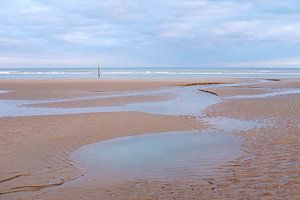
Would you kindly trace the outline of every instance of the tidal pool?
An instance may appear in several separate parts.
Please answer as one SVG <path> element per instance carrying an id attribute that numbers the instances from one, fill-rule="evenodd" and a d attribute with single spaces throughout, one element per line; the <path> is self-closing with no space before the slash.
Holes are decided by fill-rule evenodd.
<path id="1" fill-rule="evenodd" d="M 86 145 L 80 148 L 71 155 L 71 159 L 77 164 L 77 166 L 87 173 L 85 177 L 89 179 L 93 179 L 106 182 L 115 179 L 119 179 L 123 180 L 130 179 L 153 179 L 157 180 L 166 179 L 178 179 L 197 180 L 216 172 L 217 167 L 227 161 L 237 158 L 242 152 L 240 149 L 240 140 L 228 134 L 212 132 L 187 131 L 183 132 L 169 132 L 123 137 L 100 142 L 94 144 Z"/>

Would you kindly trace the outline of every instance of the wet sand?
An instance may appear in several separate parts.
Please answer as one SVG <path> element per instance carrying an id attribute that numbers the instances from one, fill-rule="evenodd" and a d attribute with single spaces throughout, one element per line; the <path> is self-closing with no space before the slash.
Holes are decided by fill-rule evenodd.
<path id="1" fill-rule="evenodd" d="M 6 117 L 0 118 L 0 199 L 6 199 L 213 199 L 299 199 L 300 195 L 300 140 L 299 134 L 300 130 L 300 95 L 296 94 L 254 99 L 230 99 L 224 98 L 238 94 L 259 94 L 269 91 L 269 88 L 281 88 L 286 87 L 300 88 L 300 80 L 284 80 L 275 82 L 261 83 L 249 89 L 249 86 L 229 87 L 208 90 L 221 97 L 223 101 L 207 109 L 203 118 L 197 119 L 192 117 L 157 115 L 134 112 L 80 114 L 52 116 L 18 117 Z M 169 131 L 192 130 L 204 130 L 211 127 L 204 121 L 210 118 L 220 116 L 259 121 L 267 121 L 270 125 L 266 127 L 233 133 L 235 137 L 243 139 L 242 149 L 246 153 L 237 159 L 225 163 L 217 168 L 219 172 L 204 178 L 199 182 L 183 180 L 164 181 L 148 180 L 131 180 L 124 182 L 120 181 L 106 186 L 100 185 L 95 182 L 81 182 L 77 185 L 72 183 L 81 178 L 83 174 L 68 156 L 80 146 L 122 136 Z M 49 81 L 23 81 L 0 80 L 0 90 L 16 90 L 12 92 L 0 94 L 0 99 L 32 99 L 67 98 L 94 95 L 103 92 L 146 90 L 183 84 L 193 84 L 202 80 L 136 81 L 120 81 L 116 83 L 108 80 L 101 84 L 95 86 L 95 81 L 75 81 L 62 80 L 57 82 Z M 217 82 L 233 82 L 238 80 L 218 80 Z M 133 98 L 129 101 L 140 101 Z M 121 104 L 123 99 L 117 99 Z M 86 102 L 83 106 L 90 106 Z M 149 99 L 155 101 L 160 99 Z"/>
<path id="2" fill-rule="evenodd" d="M 264 121 L 268 120 L 270 125 L 267 127 L 255 130 L 243 131 L 239 133 L 235 133 L 236 136 L 244 139 L 244 143 L 243 147 L 248 154 L 226 166 L 225 164 L 224 168 L 227 172 L 226 177 L 216 177 L 214 180 L 218 185 L 217 189 L 218 195 L 225 194 L 229 197 L 236 197 L 237 195 L 244 199 L 245 198 L 284 199 L 299 199 L 300 195 L 300 135 L 300 95 L 290 94 L 292 95 L 285 95 L 265 98 L 249 99 L 225 99 L 223 102 L 208 109 L 207 113 L 210 117 L 219 116 L 238 118 L 259 121 Z M 284 88 L 300 88 L 300 80 L 283 80 L 279 82 L 264 83 L 257 86 L 261 87 Z"/>

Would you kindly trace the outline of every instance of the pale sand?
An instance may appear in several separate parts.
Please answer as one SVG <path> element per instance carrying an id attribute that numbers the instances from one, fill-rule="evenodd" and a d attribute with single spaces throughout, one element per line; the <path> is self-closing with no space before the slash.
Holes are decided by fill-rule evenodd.
<path id="1" fill-rule="evenodd" d="M 210 108 L 205 112 L 209 116 L 225 116 L 257 120 L 271 120 L 276 125 L 256 130 L 244 131 L 235 135 L 244 139 L 243 149 L 247 152 L 244 156 L 223 165 L 219 170 L 224 172 L 199 182 L 188 182 L 180 180 L 171 182 L 161 181 L 137 180 L 111 185 L 105 187 L 88 183 L 76 186 L 64 186 L 63 183 L 81 176 L 81 173 L 68 158 L 70 153 L 82 145 L 121 136 L 164 131 L 204 129 L 208 126 L 193 118 L 170 116 L 163 116 L 138 113 L 115 113 L 83 114 L 59 116 L 0 118 L 0 153 L 1 157 L 0 174 L 0 193 L 13 192 L 5 195 L 0 195 L 0 199 L 213 199 L 233 198 L 238 199 L 300 199 L 300 165 L 299 117 L 300 109 L 300 95 L 289 95 L 269 98 L 236 100 L 232 99 L 226 99 L 221 103 Z M 60 91 L 54 89 L 57 85 L 49 81 L 43 86 L 36 86 L 36 83 L 29 81 L 28 85 L 41 89 L 28 94 L 22 91 L 25 80 L 18 83 L 0 80 L 0 89 L 15 89 L 16 92 L 4 94 L 0 98 L 16 98 L 20 99 L 43 98 L 46 93 L 52 98 L 56 98 L 86 95 L 94 83 L 84 87 L 79 83 L 74 86 L 66 80 L 59 84 Z M 196 82 L 179 80 L 160 83 L 142 82 L 134 81 L 116 86 L 111 82 L 100 88 L 92 88 L 108 91 L 125 91 L 127 86 L 131 90 L 146 89 L 170 86 L 176 84 Z M 264 87 L 280 88 L 284 86 L 299 88 L 300 80 L 285 81 L 260 84 L 261 89 L 251 91 L 246 93 L 256 94 L 269 89 Z M 213 90 L 220 96 L 229 96 L 237 94 L 245 94 L 245 88 L 235 89 L 224 89 Z M 76 91 L 66 95 L 64 93 L 71 90 Z M 16 192 L 17 191 L 33 191 L 31 192 Z"/>

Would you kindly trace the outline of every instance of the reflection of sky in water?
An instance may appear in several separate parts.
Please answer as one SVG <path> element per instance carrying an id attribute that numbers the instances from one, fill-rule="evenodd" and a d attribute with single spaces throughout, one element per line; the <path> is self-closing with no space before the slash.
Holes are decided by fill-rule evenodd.
<path id="1" fill-rule="evenodd" d="M 170 178 L 178 178 L 183 177 L 192 179 L 197 178 L 201 175 L 203 176 L 203 172 L 210 173 L 211 167 L 235 158 L 241 154 L 241 150 L 239 149 L 240 141 L 232 136 L 210 132 L 186 131 L 188 132 L 173 132 L 124 137 L 84 146 L 72 154 L 72 159 L 76 160 L 81 167 L 93 166 L 96 170 L 88 176 L 106 179 L 110 179 L 106 171 L 120 173 L 126 177 L 131 178 L 155 178 L 159 179 Z"/>

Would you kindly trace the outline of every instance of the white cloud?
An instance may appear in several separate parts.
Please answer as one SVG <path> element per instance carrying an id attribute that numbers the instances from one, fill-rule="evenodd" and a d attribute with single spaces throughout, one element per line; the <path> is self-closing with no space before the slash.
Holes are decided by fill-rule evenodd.
<path id="1" fill-rule="evenodd" d="M 254 55 L 260 51 L 259 46 L 270 46 L 263 53 L 263 59 L 273 59 L 281 54 L 281 49 L 285 49 L 281 57 L 295 56 L 294 51 L 300 50 L 297 46 L 300 42 L 300 6 L 298 0 L 255 0 L 251 1 L 229 0 L 164 0 L 143 1 L 133 0 L 109 0 L 105 1 L 91 0 L 84 1 L 78 0 L 66 0 L 62 1 L 50 0 L 0 0 L 2 7 L 0 14 L 0 55 L 6 54 L 40 56 L 73 54 L 76 58 L 80 57 L 84 58 L 92 54 L 104 54 L 113 57 L 132 58 L 140 63 L 135 64 L 149 63 L 162 64 L 178 64 L 185 63 L 193 65 L 201 63 L 210 64 L 215 58 L 220 62 L 237 59 L 236 52 L 245 52 L 237 60 L 257 59 L 262 59 L 262 55 Z M 211 52 L 219 52 L 217 56 Z M 234 53 L 229 54 L 228 48 Z M 278 47 L 274 53 L 274 46 Z M 227 50 L 221 52 L 222 48 Z"/>

